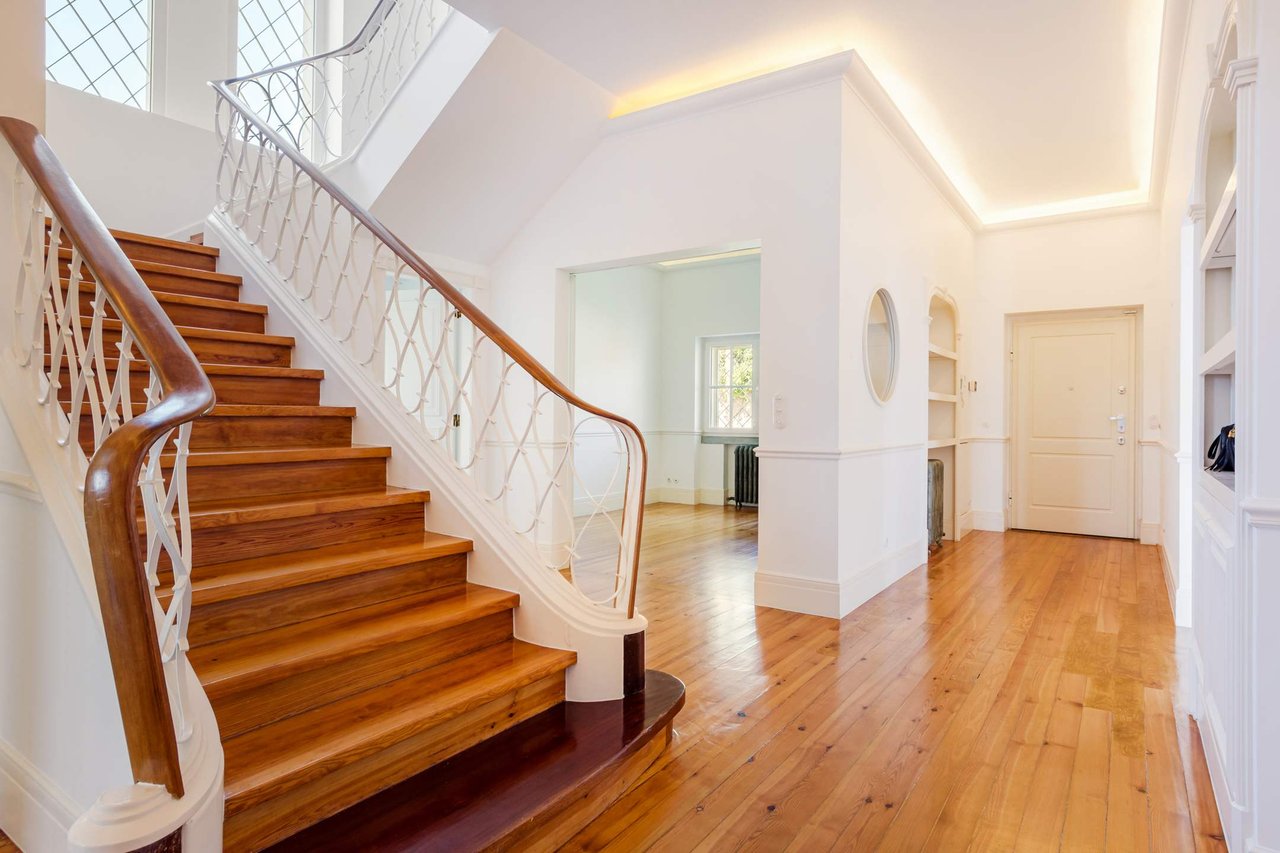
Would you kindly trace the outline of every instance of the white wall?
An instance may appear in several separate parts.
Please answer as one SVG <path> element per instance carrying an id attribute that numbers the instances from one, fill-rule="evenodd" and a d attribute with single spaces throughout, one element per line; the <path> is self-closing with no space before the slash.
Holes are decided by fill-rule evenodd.
<path id="1" fill-rule="evenodd" d="M 1135 306 L 1141 310 L 1140 390 L 1141 410 L 1130 434 L 1139 442 L 1139 516 L 1142 539 L 1150 545 L 1158 542 L 1161 516 L 1162 432 L 1164 417 L 1165 373 L 1174 336 L 1169 333 L 1175 316 L 1169 284 L 1160 274 L 1161 217 L 1155 212 L 1141 212 L 982 233 L 976 243 L 976 274 L 979 294 L 970 308 L 963 372 L 980 383 L 978 392 L 967 396 L 969 435 L 987 440 L 971 443 L 975 511 L 980 518 L 1004 517 L 1007 500 L 1009 438 L 1012 427 L 1005 394 L 1009 344 L 1006 327 L 1009 315 L 1037 312 Z"/>
<path id="2" fill-rule="evenodd" d="M 65 849 L 65 831 L 107 788 L 130 784 L 132 780 L 102 623 L 88 599 L 36 485 L 7 417 L 0 409 L 0 551 L 0 715 L 0 826 L 26 851 Z"/>
<path id="3" fill-rule="evenodd" d="M 704 337 L 760 333 L 758 257 L 662 269 L 652 264 L 576 274 L 574 285 L 574 389 L 588 400 L 633 421 L 643 432 L 649 453 L 648 502 L 724 505 L 726 494 L 725 445 L 702 443 L 700 347 Z"/>
<path id="4" fill-rule="evenodd" d="M 47 83 L 47 135 L 50 145 L 103 221 L 110 227 L 157 235 L 190 236 L 214 207 L 218 147 L 214 132 L 161 115 L 118 104 L 59 84 Z"/>
<path id="5" fill-rule="evenodd" d="M 4 14 L 4 26 L 0 28 L 0 115 L 20 118 L 44 128 L 44 109 L 42 84 L 44 73 L 44 5 L 32 2 L 7 4 Z"/>
<path id="6" fill-rule="evenodd" d="M 842 122 L 839 321 L 838 376 L 839 415 L 838 510 L 839 559 L 838 574 L 841 613 L 856 606 L 926 559 L 927 359 L 929 297 L 935 288 L 946 290 L 959 304 L 960 332 L 966 331 L 973 286 L 973 235 L 966 224 L 889 133 L 865 100 L 851 86 L 842 87 Z M 892 395 L 883 405 L 873 397 L 866 379 L 863 352 L 867 310 L 873 294 L 881 287 L 889 292 L 896 308 L 900 341 L 898 378 Z M 810 306 L 814 314 L 830 310 L 823 306 Z"/>
<path id="7" fill-rule="evenodd" d="M 702 443 L 701 356 L 699 349 L 704 337 L 737 334 L 758 334 L 760 329 L 760 259 L 748 259 L 672 268 L 664 273 L 662 312 L 662 412 L 659 426 L 661 447 L 660 464 L 650 483 L 659 489 L 660 498 L 671 502 L 723 505 L 726 495 L 725 445 Z M 769 406 L 761 400 L 759 418 L 769 418 Z M 761 370 L 771 355 L 761 348 Z"/>
<path id="8" fill-rule="evenodd" d="M 773 95 L 691 114 L 661 109 L 624 121 L 594 149 L 515 237 L 492 266 L 492 307 L 496 320 L 533 353 L 562 373 L 568 364 L 569 270 L 681 256 L 757 243 L 763 247 L 760 288 L 761 348 L 768 353 L 761 371 L 762 400 L 786 391 L 789 417 L 783 429 L 762 423 L 761 448 L 830 452 L 836 449 L 836 402 L 829 391 L 835 380 L 837 322 L 831 313 L 813 309 L 834 304 L 838 281 L 838 186 L 841 82 L 829 75 L 823 80 L 806 79 Z M 829 571 L 836 565 L 835 477 L 814 478 L 801 459 L 769 459 L 761 468 L 763 492 L 778 497 L 760 510 L 760 566 L 782 570 L 801 565 Z"/>

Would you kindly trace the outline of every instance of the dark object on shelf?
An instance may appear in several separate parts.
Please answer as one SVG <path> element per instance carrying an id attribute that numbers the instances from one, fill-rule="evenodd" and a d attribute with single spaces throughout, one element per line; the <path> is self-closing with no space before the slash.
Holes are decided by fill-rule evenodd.
<path id="1" fill-rule="evenodd" d="M 930 553 L 940 548 L 943 535 L 943 507 L 944 467 L 941 460 L 932 459 L 928 461 L 928 501 L 927 508 L 928 548 Z"/>
<path id="2" fill-rule="evenodd" d="M 738 508 L 745 505 L 758 506 L 759 475 L 758 460 L 755 454 L 758 444 L 745 444 L 734 447 L 734 494 L 732 498 Z"/>
<path id="3" fill-rule="evenodd" d="M 1218 472 L 1234 472 L 1235 444 L 1235 425 L 1232 424 L 1222 428 L 1208 449 L 1207 455 L 1212 462 L 1207 466 L 1207 470 Z"/>

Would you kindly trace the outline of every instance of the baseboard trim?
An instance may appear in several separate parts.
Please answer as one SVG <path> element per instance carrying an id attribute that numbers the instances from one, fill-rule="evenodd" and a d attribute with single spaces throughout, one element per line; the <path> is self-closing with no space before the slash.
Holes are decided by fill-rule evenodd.
<path id="1" fill-rule="evenodd" d="M 969 533 L 975 529 L 974 518 L 974 512 L 971 510 L 959 515 L 956 522 L 955 540 L 960 541 Z"/>
<path id="2" fill-rule="evenodd" d="M 6 742 L 0 740 L 0 822 L 6 832 L 21 849 L 30 851 L 67 849 L 68 844 L 68 832 L 78 817 L 80 810 L 71 798 L 54 782 Z"/>
<path id="3" fill-rule="evenodd" d="M 1139 530 L 1139 542 L 1143 545 L 1159 545 L 1161 542 L 1161 526 L 1159 523 L 1147 522 L 1141 522 Z"/>
<path id="4" fill-rule="evenodd" d="M 1007 528 L 1003 511 L 983 510 L 972 510 L 973 529 L 977 530 L 1004 533 Z"/>
<path id="5" fill-rule="evenodd" d="M 923 538 L 882 557 L 874 563 L 836 582 L 800 577 L 788 574 L 757 570 L 755 581 L 756 605 L 832 618 L 842 618 L 925 562 L 927 551 L 927 543 Z"/>

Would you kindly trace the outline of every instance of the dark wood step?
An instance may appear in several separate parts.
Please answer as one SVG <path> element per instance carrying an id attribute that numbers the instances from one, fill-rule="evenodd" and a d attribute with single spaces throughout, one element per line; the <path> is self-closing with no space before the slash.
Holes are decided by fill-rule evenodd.
<path id="1" fill-rule="evenodd" d="M 644 691 L 621 700 L 589 703 L 567 702 L 544 712 L 271 847 L 272 853 L 344 853 L 351 850 L 375 850 L 385 853 L 420 851 L 556 849 L 606 808 L 642 774 L 671 739 L 672 723 L 685 702 L 684 684 L 666 673 L 650 670 Z"/>
<path id="2" fill-rule="evenodd" d="M 242 285 L 242 277 L 170 264 L 134 260 L 133 264 L 142 279 L 153 291 L 202 296 L 237 301 Z M 71 250 L 63 249 L 58 253 L 61 261 L 60 274 L 63 278 L 70 278 L 70 262 L 72 255 Z"/>
<path id="3" fill-rule="evenodd" d="M 265 846 L 448 758 L 563 701 L 565 671 L 576 659 L 572 652 L 541 648 L 513 640 L 495 645 L 225 741 L 225 803 L 224 844 L 228 850 L 250 850 Z"/>
<path id="4" fill-rule="evenodd" d="M 351 443 L 352 425 L 355 409 L 346 407 L 300 406 L 226 405 L 219 404 L 208 414 L 193 422 L 190 443 L 191 450 L 241 450 L 276 447 L 349 447 Z M 93 422 L 89 414 L 81 413 L 80 441 L 87 453 L 94 445 Z M 145 410 L 145 402 L 135 402 L 135 414 Z"/>
<path id="5" fill-rule="evenodd" d="M 192 607 L 189 641 L 193 647 L 463 582 L 466 578 L 467 556 L 473 546 L 468 540 L 425 531 L 398 537 L 383 537 L 374 542 L 363 541 L 206 566 L 193 578 Z"/>
<path id="6" fill-rule="evenodd" d="M 206 450 L 192 453 L 187 456 L 187 481 L 190 505 L 197 508 L 205 500 L 221 501 L 277 495 L 367 491 L 386 487 L 386 462 L 392 453 L 390 447 L 351 446 L 347 447 L 306 447 L 266 448 L 247 450 Z M 173 459 L 171 455 L 164 460 L 165 467 L 171 467 Z"/>
<path id="7" fill-rule="evenodd" d="M 194 649 L 190 657 L 214 708 L 222 737 L 226 739 L 512 638 L 512 611 L 519 599 L 512 593 L 463 583 L 383 602 L 216 643 Z"/>
<path id="8" fill-rule="evenodd" d="M 215 270 L 220 252 L 217 248 L 168 238 L 157 237 L 116 229 L 108 229 L 126 256 L 132 260 L 163 263 L 209 271 Z M 48 237 L 49 223 L 46 222 L 45 246 L 49 244 Z M 59 245 L 69 248 L 69 244 L 64 235 Z"/>
<path id="9" fill-rule="evenodd" d="M 176 326 L 179 332 L 199 361 L 209 364 L 250 364 L 289 367 L 291 362 L 294 339 L 289 337 L 182 326 Z M 103 342 L 108 354 L 118 353 L 118 345 L 121 339 L 122 323 L 113 319 L 103 319 Z M 86 337 L 93 321 L 88 317 L 80 319 Z M 48 343 L 46 334 L 46 352 Z"/>
<path id="10" fill-rule="evenodd" d="M 160 292 L 153 292 L 160 307 L 175 325 L 200 328 L 261 334 L 265 332 L 266 306 L 201 296 Z M 90 317 L 93 312 L 92 304 L 96 294 L 96 286 L 91 282 L 80 280 L 79 285 L 81 316 Z M 117 314 L 108 299 L 105 316 L 115 318 Z M 70 280 L 63 280 L 63 291 L 65 295 L 70 287 Z"/>
<path id="11" fill-rule="evenodd" d="M 259 365 L 236 365 L 204 364 L 203 369 L 213 385 L 218 402 L 224 404 L 314 406 L 320 404 L 320 384 L 324 378 L 324 371 Z M 149 381 L 149 371 L 146 365 L 133 360 L 130 364 L 131 395 L 144 395 Z M 60 375 L 59 399 L 65 402 L 70 399 L 71 390 L 68 369 L 64 360 Z M 106 369 L 113 373 L 119 369 L 117 360 L 108 358 L 105 362 Z M 45 370 L 49 369 L 51 358 L 45 357 Z"/>
<path id="12" fill-rule="evenodd" d="M 241 499 L 226 504 L 206 503 L 191 509 L 192 565 L 197 568 L 214 564 L 325 547 L 330 545 L 422 533 L 424 526 L 423 506 L 431 499 L 427 491 L 387 488 L 383 490 L 311 497 L 301 496 L 277 496 L 251 501 Z"/>

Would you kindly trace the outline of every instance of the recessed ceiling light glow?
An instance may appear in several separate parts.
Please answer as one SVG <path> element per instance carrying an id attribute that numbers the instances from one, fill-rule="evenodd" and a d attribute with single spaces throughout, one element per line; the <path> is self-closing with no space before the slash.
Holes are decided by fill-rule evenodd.
<path id="1" fill-rule="evenodd" d="M 692 264 L 724 260 L 755 255 L 759 255 L 761 251 L 759 247 L 676 259 L 658 262 L 658 267 L 669 268 Z"/>

